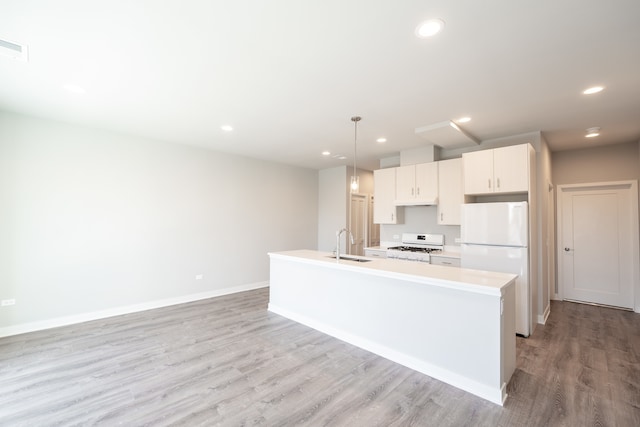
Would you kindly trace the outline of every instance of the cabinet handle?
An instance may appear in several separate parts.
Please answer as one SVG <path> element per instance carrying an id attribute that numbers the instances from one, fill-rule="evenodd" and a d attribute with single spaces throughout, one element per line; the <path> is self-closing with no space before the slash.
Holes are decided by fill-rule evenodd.
<path id="1" fill-rule="evenodd" d="M 443 213 L 441 213 L 440 215 L 440 219 L 442 222 L 443 218 Z"/>
<path id="2" fill-rule="evenodd" d="M 411 190 L 411 194 L 413 197 L 414 193 L 414 188 L 412 188 Z"/>
<path id="3" fill-rule="evenodd" d="M 497 187 L 499 190 L 500 186 L 500 180 L 501 179 L 497 178 Z"/>
<path id="4" fill-rule="evenodd" d="M 417 187 L 417 195 L 420 195 L 420 189 L 421 188 Z"/>
<path id="5" fill-rule="evenodd" d="M 488 179 L 488 188 L 491 188 L 491 179 Z"/>
<path id="6" fill-rule="evenodd" d="M 394 219 L 394 215 L 395 214 L 391 213 L 391 218 L 392 222 Z"/>

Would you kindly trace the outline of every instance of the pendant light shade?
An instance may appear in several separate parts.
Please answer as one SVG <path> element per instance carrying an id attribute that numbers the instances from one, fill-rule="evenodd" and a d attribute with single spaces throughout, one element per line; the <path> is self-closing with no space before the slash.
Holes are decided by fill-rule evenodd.
<path id="1" fill-rule="evenodd" d="M 357 155 L 357 128 L 358 122 L 363 119 L 359 116 L 355 116 L 350 119 L 354 122 L 354 155 L 353 174 L 351 177 L 350 186 L 350 190 L 351 194 L 359 192 L 359 177 L 357 173 L 356 157 Z"/>
<path id="2" fill-rule="evenodd" d="M 359 189 L 359 176 L 355 175 L 356 176 L 351 176 L 351 183 L 350 185 L 351 193 L 358 193 Z"/>

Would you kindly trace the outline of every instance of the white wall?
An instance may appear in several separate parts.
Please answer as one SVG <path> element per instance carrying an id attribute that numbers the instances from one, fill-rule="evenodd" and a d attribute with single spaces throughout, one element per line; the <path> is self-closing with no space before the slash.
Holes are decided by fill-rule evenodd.
<path id="1" fill-rule="evenodd" d="M 631 142 L 621 144 L 593 147 L 568 151 L 552 152 L 552 162 L 554 185 L 574 184 L 631 180 L 640 180 L 640 142 Z M 558 280 L 558 273 L 556 269 L 556 280 Z M 556 206 L 558 201 L 556 191 Z M 560 231 L 556 228 L 556 234 Z M 636 301 L 640 300 L 636 295 Z M 640 259 L 635 261 L 640 263 Z"/>
<path id="2" fill-rule="evenodd" d="M 347 221 L 347 199 L 345 195 L 348 191 L 347 177 L 347 170 L 345 166 L 336 167 L 320 170 L 318 174 L 318 227 L 317 232 L 318 250 L 330 252 L 334 250 L 336 245 L 335 232 L 346 227 Z"/>
<path id="3" fill-rule="evenodd" d="M 459 246 L 459 243 L 455 243 L 455 239 L 460 237 L 460 226 L 452 225 L 441 225 L 437 224 L 437 206 L 408 206 L 398 209 L 404 209 L 404 224 L 386 224 L 380 226 L 380 241 L 390 243 L 392 242 L 400 244 L 402 233 L 419 233 L 442 234 L 445 236 L 445 246 Z M 399 238 L 393 238 L 396 234 Z"/>
<path id="4" fill-rule="evenodd" d="M 269 276 L 268 251 L 317 247 L 318 179 L 317 171 L 261 161 L 183 145 L 165 143 L 0 112 L 0 299 L 16 298 L 17 305 L 0 308 L 0 330 L 19 325 L 157 301 L 265 282 Z M 204 274 L 204 280 L 195 280 L 196 274 Z"/>
<path id="5" fill-rule="evenodd" d="M 638 141 L 629 143 L 595 147 L 576 150 L 552 152 L 553 177 L 556 185 L 627 180 L 631 179 L 635 180 L 640 179 L 639 146 Z"/>

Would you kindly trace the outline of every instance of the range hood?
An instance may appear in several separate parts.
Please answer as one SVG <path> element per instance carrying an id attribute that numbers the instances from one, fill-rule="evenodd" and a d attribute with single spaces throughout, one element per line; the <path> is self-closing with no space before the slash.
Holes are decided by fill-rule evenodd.
<path id="1" fill-rule="evenodd" d="M 432 198 L 421 199 L 401 200 L 395 200 L 394 203 L 395 206 L 429 206 L 438 204 L 438 197 L 434 197 Z"/>

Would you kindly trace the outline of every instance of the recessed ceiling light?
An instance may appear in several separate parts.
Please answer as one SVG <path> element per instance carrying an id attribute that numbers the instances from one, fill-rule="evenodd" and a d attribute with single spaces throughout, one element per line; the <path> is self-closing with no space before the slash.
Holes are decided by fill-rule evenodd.
<path id="1" fill-rule="evenodd" d="M 68 91 L 78 94 L 85 94 L 86 92 L 87 91 L 83 88 L 75 84 L 66 84 L 62 87 Z"/>
<path id="2" fill-rule="evenodd" d="M 416 35 L 421 38 L 425 38 L 433 36 L 440 32 L 443 28 L 445 23 L 442 19 L 430 19 L 418 25 L 416 29 Z"/>
<path id="3" fill-rule="evenodd" d="M 601 92 L 604 88 L 603 86 L 593 86 L 595 87 L 591 87 L 583 91 L 583 94 L 588 95 L 597 93 Z"/>
<path id="4" fill-rule="evenodd" d="M 229 125 L 224 125 L 220 127 L 223 131 L 228 132 L 233 131 L 233 127 Z"/>
<path id="5" fill-rule="evenodd" d="M 324 156 L 329 156 L 331 153 L 328 151 L 323 151 L 321 154 Z"/>
<path id="6" fill-rule="evenodd" d="M 346 156 L 339 156 L 338 159 L 341 160 L 345 160 L 346 158 Z"/>
<path id="7" fill-rule="evenodd" d="M 466 123 L 472 120 L 471 119 L 470 117 L 462 117 L 458 119 L 457 118 L 456 122 L 461 123 Z"/>
<path id="8" fill-rule="evenodd" d="M 384 143 L 388 140 L 386 138 L 382 137 L 380 139 L 379 137 L 376 141 L 376 142 L 380 143 Z"/>
<path id="9" fill-rule="evenodd" d="M 589 128 L 585 131 L 587 132 L 585 136 L 585 137 L 590 138 L 596 137 L 600 135 L 599 130 L 600 132 L 600 128 L 598 127 L 591 127 L 593 128 Z"/>

